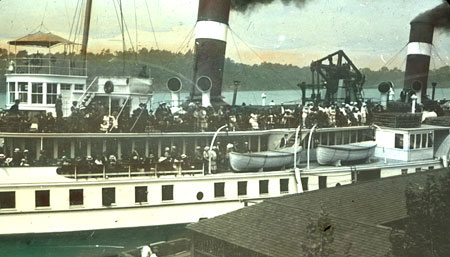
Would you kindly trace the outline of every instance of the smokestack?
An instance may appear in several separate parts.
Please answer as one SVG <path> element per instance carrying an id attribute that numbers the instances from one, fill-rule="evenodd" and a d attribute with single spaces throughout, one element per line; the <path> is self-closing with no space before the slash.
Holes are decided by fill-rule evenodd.
<path id="1" fill-rule="evenodd" d="M 172 77 L 174 78 L 170 78 L 167 82 L 167 87 L 171 93 L 172 99 L 171 109 L 172 113 L 178 111 L 180 104 L 180 92 L 182 88 L 182 83 L 180 79 L 176 77 Z"/>
<path id="2" fill-rule="evenodd" d="M 199 0 L 198 18 L 195 30 L 195 50 L 194 73 L 194 81 L 198 81 L 203 76 L 208 77 L 212 83 L 210 92 L 212 101 L 221 100 L 222 84 L 225 55 L 229 16 L 231 4 L 231 0 Z M 200 94 L 194 85 L 191 94 L 191 99 L 199 99 Z"/>
<path id="3" fill-rule="evenodd" d="M 196 86 L 201 93 L 202 95 L 202 105 L 203 107 L 207 107 L 211 106 L 211 94 L 212 82 L 210 78 L 206 76 L 201 76 L 197 81 Z"/>
<path id="4" fill-rule="evenodd" d="M 433 24 L 420 21 L 413 21 L 411 24 L 410 37 L 408 47 L 408 53 L 405 73 L 404 90 L 407 91 L 410 89 L 414 90 L 418 98 L 416 102 L 421 103 L 423 98 L 426 94 L 427 90 L 427 85 L 430 62 L 434 29 Z"/>

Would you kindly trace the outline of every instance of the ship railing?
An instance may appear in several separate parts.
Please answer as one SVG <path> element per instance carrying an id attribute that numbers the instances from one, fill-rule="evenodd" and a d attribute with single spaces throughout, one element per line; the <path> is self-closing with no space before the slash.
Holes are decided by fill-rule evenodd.
<path id="1" fill-rule="evenodd" d="M 203 166 L 184 167 L 182 162 L 172 164 L 169 170 L 166 164 L 156 163 L 144 166 L 139 166 L 135 164 L 130 164 L 122 165 L 119 167 L 108 167 L 104 165 L 91 168 L 87 166 L 68 165 L 57 169 L 57 173 L 67 177 L 76 179 L 99 178 L 105 179 L 115 177 L 125 177 L 148 176 L 152 177 L 171 176 L 191 176 L 203 174 Z"/>
<path id="2" fill-rule="evenodd" d="M 9 66 L 8 71 L 12 74 L 31 74 L 54 75 L 84 76 L 87 76 L 87 68 L 86 61 L 66 59 L 38 57 L 27 57 L 23 58 L 14 58 L 9 60 Z"/>

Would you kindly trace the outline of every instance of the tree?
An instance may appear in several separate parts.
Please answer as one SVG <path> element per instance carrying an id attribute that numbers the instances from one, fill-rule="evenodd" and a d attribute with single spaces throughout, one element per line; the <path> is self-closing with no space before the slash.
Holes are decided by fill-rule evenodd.
<path id="1" fill-rule="evenodd" d="M 411 184 L 405 189 L 406 199 L 406 204 L 408 217 L 403 228 L 393 230 L 390 238 L 392 246 L 391 250 L 387 256 L 404 257 L 442 257 L 447 256 L 450 251 L 450 172 L 445 176 L 440 178 L 430 175 L 427 179 L 425 185 Z"/>
<path id="2" fill-rule="evenodd" d="M 322 207 L 320 212 L 317 220 L 311 217 L 309 218 L 309 222 L 306 228 L 307 232 L 306 242 L 301 244 L 302 250 L 303 252 L 302 257 L 323 257 L 334 256 L 335 251 L 330 247 L 334 240 L 334 236 L 335 226 L 331 220 L 328 213 L 327 214 Z"/>

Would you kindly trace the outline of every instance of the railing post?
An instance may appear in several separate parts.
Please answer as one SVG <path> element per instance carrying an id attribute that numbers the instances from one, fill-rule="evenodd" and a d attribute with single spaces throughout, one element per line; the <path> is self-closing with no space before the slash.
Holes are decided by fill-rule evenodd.
<path id="1" fill-rule="evenodd" d="M 129 164 L 128 167 L 128 175 L 130 179 L 131 177 L 131 164 Z"/>
<path id="2" fill-rule="evenodd" d="M 74 176 L 75 174 L 75 178 L 77 181 L 77 165 L 75 165 Z"/>
<path id="3" fill-rule="evenodd" d="M 107 166 L 103 165 L 103 177 L 105 180 L 106 176 L 106 167 Z"/>

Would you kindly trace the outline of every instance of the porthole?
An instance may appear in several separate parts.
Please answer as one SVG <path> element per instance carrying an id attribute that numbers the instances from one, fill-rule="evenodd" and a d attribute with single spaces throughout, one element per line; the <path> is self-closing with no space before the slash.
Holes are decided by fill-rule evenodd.
<path id="1" fill-rule="evenodd" d="M 197 200 L 202 200 L 204 196 L 205 195 L 201 192 L 198 192 L 196 198 L 197 196 Z"/>

